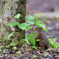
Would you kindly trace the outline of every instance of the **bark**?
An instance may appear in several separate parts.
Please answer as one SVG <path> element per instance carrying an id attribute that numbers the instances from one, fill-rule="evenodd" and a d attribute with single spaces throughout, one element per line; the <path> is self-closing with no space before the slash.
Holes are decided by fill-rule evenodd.
<path id="1" fill-rule="evenodd" d="M 25 23 L 26 10 L 26 4 L 27 0 L 20 0 L 19 2 L 19 0 L 15 3 L 19 5 L 17 6 L 16 10 L 16 14 L 20 13 L 21 15 L 21 17 L 19 19 L 19 23 Z M 24 31 L 20 29 L 19 32 L 20 30 L 21 38 L 24 39 L 25 37 L 25 31 Z M 17 28 L 16 27 L 16 29 L 17 29 Z"/>
<path id="2" fill-rule="evenodd" d="M 24 23 L 25 22 L 26 10 L 26 0 L 2 0 L 1 3 L 1 9 L 2 15 L 0 19 L 0 25 L 1 23 L 0 30 L 0 37 L 4 37 L 2 38 L 7 39 L 8 36 L 11 32 L 16 31 L 17 31 L 16 37 L 18 40 L 21 36 L 21 39 L 24 39 L 25 37 L 25 31 L 23 31 L 17 27 L 18 26 L 12 27 L 8 26 L 9 23 L 12 23 L 18 21 L 18 19 L 15 19 L 14 16 L 20 13 L 21 15 L 21 17 L 19 19 L 19 23 Z"/>

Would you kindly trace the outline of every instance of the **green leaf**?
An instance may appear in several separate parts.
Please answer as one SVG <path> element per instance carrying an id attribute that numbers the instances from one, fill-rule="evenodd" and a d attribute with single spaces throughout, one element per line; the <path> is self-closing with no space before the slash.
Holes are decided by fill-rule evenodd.
<path id="1" fill-rule="evenodd" d="M 14 50 L 17 50 L 17 47 L 13 47 Z"/>
<path id="2" fill-rule="evenodd" d="M 34 32 L 33 35 L 37 36 L 36 32 L 35 34 Z"/>
<path id="3" fill-rule="evenodd" d="M 26 44 L 30 44 L 28 39 L 24 39 L 25 41 L 26 42 L 28 43 Z"/>
<path id="4" fill-rule="evenodd" d="M 5 52 L 9 49 L 5 49 L 4 48 L 3 53 L 7 53 Z"/>
<path id="5" fill-rule="evenodd" d="M 10 37 L 15 33 L 13 32 L 8 35 L 8 39 L 9 41 Z"/>
<path id="6" fill-rule="evenodd" d="M 21 24 L 17 26 L 23 30 L 27 30 L 31 28 L 29 25 L 30 24 L 24 23 Z"/>
<path id="7" fill-rule="evenodd" d="M 35 39 L 32 33 L 31 33 L 29 37 L 29 40 L 32 45 L 35 46 Z"/>
<path id="8" fill-rule="evenodd" d="M 39 20 L 36 20 L 36 22 L 40 23 L 46 26 L 46 24 Z"/>
<path id="9" fill-rule="evenodd" d="M 47 57 L 49 54 L 50 53 L 44 53 L 44 57 Z"/>
<path id="10" fill-rule="evenodd" d="M 41 21 L 40 20 L 36 20 L 36 24 L 38 27 L 42 27 L 44 29 L 42 30 L 48 31 L 46 27 L 45 28 L 46 24 L 45 24 Z"/>
<path id="11" fill-rule="evenodd" d="M 28 16 L 30 17 L 26 17 L 25 20 L 34 21 L 34 17 L 32 16 Z"/>
<path id="12" fill-rule="evenodd" d="M 27 26 L 26 29 L 27 30 L 31 28 L 30 26 Z"/>
<path id="13" fill-rule="evenodd" d="M 13 22 L 15 23 L 9 23 L 8 26 L 14 26 L 20 24 L 17 22 Z"/>
<path id="14" fill-rule="evenodd" d="M 37 55 L 33 55 L 33 58 L 37 57 Z"/>
<path id="15" fill-rule="evenodd" d="M 15 16 L 14 17 L 18 19 L 20 19 L 18 18 L 22 15 L 18 14 Z"/>
<path id="16" fill-rule="evenodd" d="M 50 48 L 45 51 L 50 51 L 51 49 Z"/>
<path id="17" fill-rule="evenodd" d="M 16 54 L 21 54 L 21 51 L 17 51 Z"/>
<path id="18" fill-rule="evenodd" d="M 37 17 L 34 17 L 35 20 L 37 20 Z"/>
<path id="19" fill-rule="evenodd" d="M 23 23 L 17 26 L 23 30 L 25 30 L 27 26 L 26 23 Z"/>
<path id="20" fill-rule="evenodd" d="M 43 28 L 43 30 L 48 31 L 47 28 Z"/>
<path id="21" fill-rule="evenodd" d="M 26 36 L 25 34 L 25 38 L 28 38 L 27 34 Z"/>
<path id="22" fill-rule="evenodd" d="M 1 49 L 5 46 L 0 46 L 0 50 Z"/>
<path id="23" fill-rule="evenodd" d="M 35 14 L 35 16 L 40 17 L 41 17 L 41 15 Z"/>
<path id="24" fill-rule="evenodd" d="M 34 49 L 37 49 L 37 47 L 35 46 L 30 46 Z"/>
<path id="25" fill-rule="evenodd" d="M 55 43 L 54 41 L 55 40 L 57 39 L 53 38 L 54 40 L 51 39 L 48 39 L 51 47 L 57 49 L 55 48 L 59 48 L 59 43 Z"/>
<path id="26" fill-rule="evenodd" d="M 35 23 L 31 21 L 27 21 L 26 24 L 31 25 Z"/>
<path id="27" fill-rule="evenodd" d="M 45 27 L 46 26 L 40 23 L 36 22 L 36 24 L 38 27 L 42 27 L 44 30 Z"/>
<path id="28" fill-rule="evenodd" d="M 13 42 L 9 44 L 11 45 L 9 46 L 14 46 L 18 44 L 18 41 L 17 43 Z"/>
<path id="29" fill-rule="evenodd" d="M 0 49 L 0 52 L 2 52 L 2 49 Z"/>
<path id="30" fill-rule="evenodd" d="M 10 47 L 10 45 L 8 45 L 5 47 L 9 49 Z"/>

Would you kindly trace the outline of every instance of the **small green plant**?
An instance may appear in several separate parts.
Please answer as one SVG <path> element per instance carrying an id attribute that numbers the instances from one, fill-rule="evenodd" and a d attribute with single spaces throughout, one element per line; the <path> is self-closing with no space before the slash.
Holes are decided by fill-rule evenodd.
<path id="1" fill-rule="evenodd" d="M 6 53 L 7 50 L 8 49 L 12 48 L 12 50 L 16 51 L 17 49 L 18 44 L 21 45 L 25 44 L 26 42 L 29 46 L 30 44 L 33 49 L 37 49 L 36 44 L 36 42 L 34 36 L 37 36 L 37 34 L 33 33 L 33 28 L 34 30 L 35 25 L 39 27 L 40 27 L 44 28 L 42 29 L 46 31 L 48 30 L 44 27 L 47 25 L 42 22 L 43 21 L 38 20 L 38 16 L 39 17 L 41 16 L 39 14 L 35 14 L 35 17 L 31 16 L 25 18 L 26 22 L 25 23 L 21 23 L 21 25 L 19 22 L 9 23 L 8 26 L 16 26 L 17 25 L 20 29 L 25 30 L 31 29 L 31 33 L 30 35 L 25 35 L 26 38 L 25 39 L 21 39 L 19 42 L 17 39 L 15 40 L 16 39 L 10 40 L 10 37 L 15 35 L 17 32 L 15 32 L 15 31 L 9 34 L 7 40 L 6 39 L 0 40 L 0 42 L 1 40 L 3 44 L 5 42 L 6 43 L 5 46 L 0 46 L 0 52 L 2 52 L 2 48 L 7 48 L 7 49 L 4 49 L 3 52 L 4 53 Z M 13 16 L 19 20 L 19 17 L 22 15 L 18 14 L 15 16 Z M 30 26 L 30 25 L 33 25 L 32 29 Z M 16 53 L 19 54 L 19 52 Z M 34 57 L 35 57 L 35 56 L 34 55 Z"/>
<path id="2" fill-rule="evenodd" d="M 37 55 L 33 55 L 33 58 L 37 57 Z"/>
<path id="3" fill-rule="evenodd" d="M 0 46 L 0 50 L 1 49 L 5 46 L 1 45 L 3 46 Z"/>
<path id="4" fill-rule="evenodd" d="M 15 33 L 13 32 L 8 35 L 8 39 L 7 40 L 11 39 L 9 38 Z"/>
<path id="5" fill-rule="evenodd" d="M 17 47 L 13 47 L 14 51 L 17 50 Z"/>
<path id="6" fill-rule="evenodd" d="M 22 42 L 25 42 L 26 41 L 29 44 L 31 43 L 33 45 L 32 48 L 34 48 L 37 49 L 37 47 L 35 47 L 36 43 L 34 36 L 36 36 L 36 34 L 35 33 L 33 33 L 33 29 L 34 29 L 35 25 L 39 27 L 42 27 L 44 31 L 45 30 L 46 32 L 47 30 L 45 26 L 47 25 L 42 22 L 42 21 L 38 20 L 38 17 L 40 17 L 40 15 L 39 14 L 35 14 L 35 17 L 31 16 L 25 18 L 26 21 L 26 23 L 22 23 L 20 24 L 19 22 L 9 23 L 8 26 L 14 26 L 17 25 L 18 27 L 21 28 L 22 30 L 28 30 L 28 29 L 31 29 L 30 25 L 33 25 L 32 30 L 30 36 L 28 38 L 25 39 L 25 41 Z M 15 33 L 13 32 L 10 34 L 8 35 L 8 41 L 10 38 Z M 15 16 L 15 18 L 19 19 L 19 18 L 22 15 L 18 14 Z M 15 45 L 13 43 L 9 45 Z M 26 40 L 26 39 L 28 39 Z M 29 42 L 31 42 L 29 43 Z"/>
<path id="7" fill-rule="evenodd" d="M 44 57 L 47 57 L 49 54 L 50 53 L 44 53 Z"/>
<path id="8" fill-rule="evenodd" d="M 4 53 L 6 53 L 8 49 L 4 49 L 3 52 Z"/>
<path id="9" fill-rule="evenodd" d="M 19 55 L 21 54 L 21 51 L 17 51 L 16 54 Z"/>
<path id="10" fill-rule="evenodd" d="M 2 52 L 2 49 L 0 49 L 0 52 Z"/>
<path id="11" fill-rule="evenodd" d="M 31 46 L 32 48 L 36 50 L 38 48 L 35 46 Z"/>
<path id="12" fill-rule="evenodd" d="M 58 38 L 55 38 L 51 39 L 53 38 L 49 39 L 49 42 L 51 47 L 57 49 L 55 48 L 59 48 L 59 43 L 55 43 L 55 40 Z"/>
<path id="13" fill-rule="evenodd" d="M 35 45 L 35 39 L 32 33 L 31 33 L 29 37 L 29 40 L 34 47 Z"/>

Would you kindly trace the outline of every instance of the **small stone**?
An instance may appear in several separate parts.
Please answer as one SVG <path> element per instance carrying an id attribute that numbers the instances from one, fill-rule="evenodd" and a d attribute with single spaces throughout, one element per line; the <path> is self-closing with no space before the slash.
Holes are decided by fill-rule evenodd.
<path id="1" fill-rule="evenodd" d="M 41 52 L 37 51 L 38 54 L 41 54 L 39 53 Z"/>
<path id="2" fill-rule="evenodd" d="M 4 55 L 7 56 L 7 54 Z"/>

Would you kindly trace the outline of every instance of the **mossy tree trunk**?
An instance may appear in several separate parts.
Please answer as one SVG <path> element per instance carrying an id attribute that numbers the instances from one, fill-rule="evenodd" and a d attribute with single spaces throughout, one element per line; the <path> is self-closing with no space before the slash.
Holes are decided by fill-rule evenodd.
<path id="1" fill-rule="evenodd" d="M 16 2 L 18 5 L 16 9 L 16 14 L 20 13 L 21 15 L 21 17 L 19 19 L 19 23 L 24 23 L 25 22 L 26 10 L 26 1 L 28 0 L 20 0 L 19 2 L 19 0 Z M 25 31 L 22 31 L 21 29 L 19 30 L 21 35 L 20 35 L 23 40 L 25 37 Z M 17 27 L 16 28 L 17 30 Z"/>
<path id="2" fill-rule="evenodd" d="M 23 31 L 17 27 L 18 26 L 12 27 L 8 26 L 9 23 L 18 22 L 18 19 L 15 19 L 14 16 L 20 13 L 21 15 L 21 17 L 19 19 L 19 23 L 24 23 L 25 22 L 26 10 L 26 4 L 27 0 L 2 0 L 1 3 L 1 11 L 2 15 L 0 19 L 0 25 L 1 23 L 0 30 L 0 37 L 4 37 L 2 38 L 7 39 L 8 36 L 11 32 L 16 31 L 17 33 L 16 37 L 17 37 L 18 40 L 21 36 L 21 39 L 24 39 L 25 37 L 25 31 Z"/>

